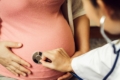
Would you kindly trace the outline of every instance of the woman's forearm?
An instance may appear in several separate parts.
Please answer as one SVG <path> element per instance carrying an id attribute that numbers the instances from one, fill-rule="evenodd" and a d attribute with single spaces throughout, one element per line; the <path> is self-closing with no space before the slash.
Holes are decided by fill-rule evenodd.
<path id="1" fill-rule="evenodd" d="M 81 54 L 86 52 L 89 51 L 89 33 L 90 27 L 90 23 L 87 17 L 85 16 L 87 15 L 84 15 L 79 17 L 75 19 L 74 19 L 75 33 L 75 41 L 76 47 L 76 51 L 81 51 L 78 53 L 82 53 Z"/>

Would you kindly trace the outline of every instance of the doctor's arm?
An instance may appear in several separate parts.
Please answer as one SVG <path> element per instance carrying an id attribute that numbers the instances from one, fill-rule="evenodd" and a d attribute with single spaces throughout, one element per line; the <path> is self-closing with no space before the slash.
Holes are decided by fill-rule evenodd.
<path id="1" fill-rule="evenodd" d="M 43 53 L 43 57 L 41 61 L 43 66 L 45 66 L 49 68 L 54 69 L 58 71 L 65 72 L 69 72 L 73 71 L 79 76 L 84 79 L 95 80 L 102 80 L 104 76 L 108 73 L 113 63 L 115 58 L 115 53 L 114 55 L 112 48 L 110 47 L 112 46 L 108 44 L 104 46 L 93 50 L 85 54 L 84 54 L 81 56 L 71 59 L 63 49 L 58 49 L 51 51 L 45 52 Z M 50 59 L 52 62 L 51 63 L 43 61 L 47 58 Z"/>

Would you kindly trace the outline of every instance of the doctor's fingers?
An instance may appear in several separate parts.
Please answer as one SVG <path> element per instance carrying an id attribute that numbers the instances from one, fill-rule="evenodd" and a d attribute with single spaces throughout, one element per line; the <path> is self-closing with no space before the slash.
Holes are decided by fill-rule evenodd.
<path id="1" fill-rule="evenodd" d="M 40 59 L 44 61 L 48 58 L 43 55 L 42 56 L 42 59 Z"/>
<path id="2" fill-rule="evenodd" d="M 57 59 L 61 60 L 70 58 L 68 54 L 67 54 L 63 48 L 58 48 L 60 49 L 57 49 L 52 52 L 54 52 L 53 56 L 54 54 L 52 61 L 56 61 L 56 59 Z"/>
<path id="3" fill-rule="evenodd" d="M 68 56 L 66 52 L 65 52 L 63 48 L 57 48 L 59 49 L 55 49 L 47 52 L 42 53 L 44 54 L 42 55 L 53 61 L 54 60 L 58 58 L 60 56 Z"/>
<path id="4" fill-rule="evenodd" d="M 55 69 L 54 66 L 54 64 L 52 63 L 47 62 L 43 60 L 40 60 L 40 61 L 42 64 L 44 66 L 51 69 Z"/>
<path id="5" fill-rule="evenodd" d="M 59 51 L 63 56 L 68 57 L 69 57 L 69 56 L 66 51 L 62 48 L 60 48 Z"/>
<path id="6" fill-rule="evenodd" d="M 47 58 L 51 60 L 52 61 L 56 59 L 58 55 L 58 54 L 62 54 L 60 53 L 60 49 L 54 49 L 56 50 L 46 51 L 48 52 L 43 52 L 43 56 L 42 54 L 43 57 L 41 58 Z"/>

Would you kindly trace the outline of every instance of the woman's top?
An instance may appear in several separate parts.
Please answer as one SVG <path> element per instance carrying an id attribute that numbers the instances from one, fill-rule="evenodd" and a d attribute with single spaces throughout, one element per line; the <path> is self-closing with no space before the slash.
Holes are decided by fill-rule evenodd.
<path id="1" fill-rule="evenodd" d="M 71 29 L 70 28 L 67 22 L 63 16 L 60 9 L 65 0 L 1 0 L 0 3 L 0 16 L 2 20 L 1 27 L 1 31 L 0 40 L 2 41 L 6 40 L 8 41 L 19 42 L 23 44 L 23 47 L 21 48 L 16 49 L 12 49 L 13 53 L 17 55 L 23 59 L 24 60 L 30 63 L 32 66 L 33 67 L 27 69 L 30 69 L 32 72 L 32 74 L 27 77 L 21 77 L 23 76 L 17 77 L 15 76 L 5 68 L 1 65 L 0 66 L 0 74 L 6 76 L 14 78 L 21 80 L 23 79 L 28 80 L 55 80 L 59 77 L 65 73 L 58 72 L 47 68 L 46 68 L 39 64 L 34 63 L 32 59 L 33 54 L 37 51 L 41 51 L 42 52 L 59 48 L 63 48 L 71 57 L 73 55 L 75 50 L 74 45 L 74 40 Z"/>
<path id="2" fill-rule="evenodd" d="M 64 16 L 68 22 L 72 30 L 72 31 L 74 35 L 74 25 L 73 20 L 77 18 L 78 17 L 85 15 L 85 10 L 84 12 L 82 0 L 65 0 L 64 4 L 62 6 L 62 11 Z"/>
<path id="3" fill-rule="evenodd" d="M 109 44 L 107 44 L 104 46 L 93 50 L 81 56 L 74 58 L 71 65 L 72 65 L 72 67 L 75 73 L 79 76 L 84 80 L 103 80 L 103 79 L 108 73 L 111 69 L 114 63 L 116 56 L 116 54 L 115 54 L 111 45 L 112 44 L 107 43 Z M 118 61 L 114 71 L 113 72 L 108 78 L 107 80 L 120 80 L 120 59 L 118 59 Z M 118 44 L 118 40 L 112 42 L 115 44 L 116 44 L 116 50 L 118 51 L 120 48 L 120 41 Z"/>

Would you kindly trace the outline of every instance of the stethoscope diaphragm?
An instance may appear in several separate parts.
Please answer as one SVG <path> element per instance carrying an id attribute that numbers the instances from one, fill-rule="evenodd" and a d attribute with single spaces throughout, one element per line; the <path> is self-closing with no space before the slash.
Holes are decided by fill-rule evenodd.
<path id="1" fill-rule="evenodd" d="M 35 52 L 32 57 L 33 61 L 37 64 L 41 64 L 40 60 L 42 59 L 42 52 Z"/>

